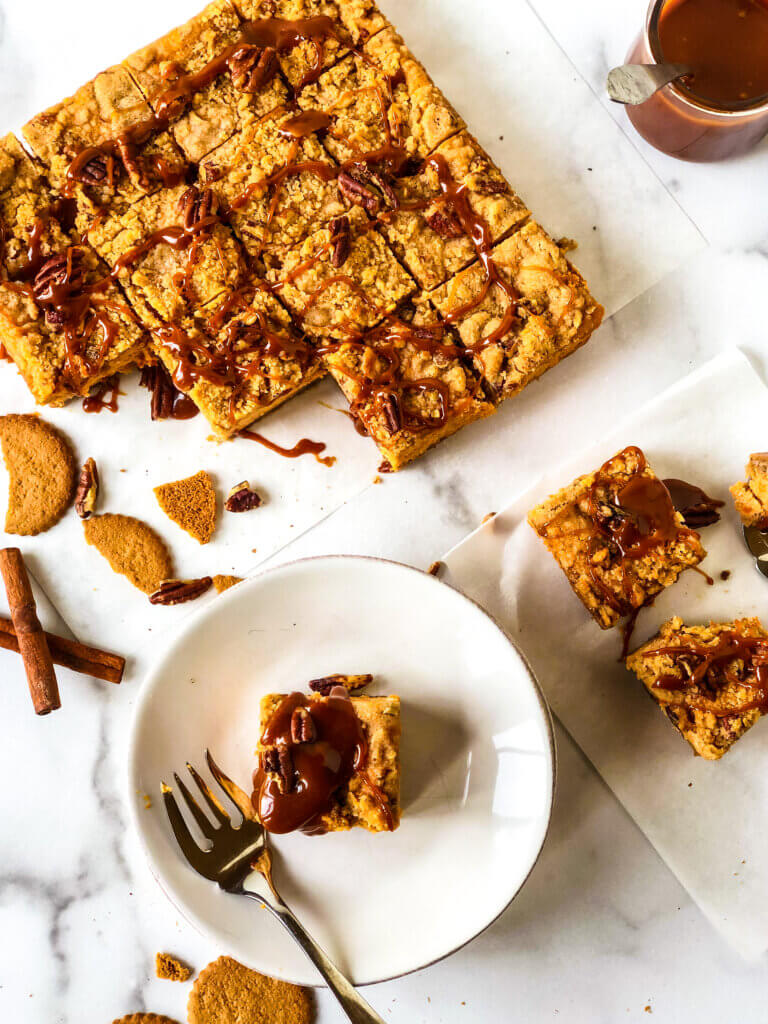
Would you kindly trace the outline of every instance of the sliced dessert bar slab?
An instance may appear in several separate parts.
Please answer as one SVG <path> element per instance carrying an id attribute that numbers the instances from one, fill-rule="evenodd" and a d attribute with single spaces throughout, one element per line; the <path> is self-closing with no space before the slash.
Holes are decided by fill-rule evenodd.
<path id="1" fill-rule="evenodd" d="M 47 169 L 50 181 L 59 194 L 75 197 L 80 216 L 78 227 L 83 233 L 96 213 L 103 217 L 106 211 L 120 211 L 143 196 L 180 181 L 186 171 L 186 162 L 168 131 L 158 131 L 154 114 L 126 69 L 115 66 L 97 76 L 69 98 L 33 118 L 23 129 L 25 139 Z"/>
<path id="2" fill-rule="evenodd" d="M 685 569 L 695 566 L 706 556 L 698 534 L 684 525 L 683 517 L 675 510 L 667 488 L 656 476 L 639 447 L 628 447 L 606 462 L 600 469 L 580 477 L 529 513 L 528 519 L 562 569 L 576 594 L 601 627 L 608 629 L 650 601 L 665 588 L 672 585 Z"/>
<path id="3" fill-rule="evenodd" d="M 468 132 L 463 131 L 441 144 L 414 175 L 398 178 L 392 184 L 395 199 L 384 203 L 379 218 L 384 227 L 384 233 L 397 255 L 424 289 L 434 289 L 471 263 L 477 256 L 477 246 L 496 244 L 529 217 L 529 211 L 488 155 Z"/>
<path id="4" fill-rule="evenodd" d="M 12 135 L 0 141 L 0 340 L 17 366 L 38 403 L 58 405 L 76 394 L 85 394 L 95 382 L 132 364 L 145 343 L 145 335 L 117 286 L 109 279 L 106 269 L 88 247 L 76 244 L 68 231 L 66 204 L 56 200 L 41 172 Z"/>
<path id="5" fill-rule="evenodd" d="M 276 48 L 282 72 L 296 91 L 300 89 L 349 52 L 350 44 L 357 45 L 386 26 L 386 19 L 371 0 L 268 0 L 233 0 L 235 6 L 245 21 L 251 23 L 250 34 L 256 41 Z"/>
<path id="6" fill-rule="evenodd" d="M 364 44 L 362 54 L 355 53 L 321 75 L 317 82 L 306 87 L 297 96 L 302 109 L 322 111 L 331 120 L 323 143 L 337 161 L 354 163 L 378 157 L 378 163 L 396 160 L 400 165 L 407 158 L 424 158 L 449 137 L 465 126 L 459 116 L 431 80 L 421 64 L 412 55 L 394 29 L 386 28 Z"/>
<path id="7" fill-rule="evenodd" d="M 350 697 L 338 688 L 327 696 L 317 694 L 268 695 L 261 702 L 260 768 L 255 778 L 254 804 L 258 810 L 270 809 L 269 816 L 261 815 L 266 828 L 278 832 L 302 830 L 311 834 L 345 831 L 359 826 L 373 832 L 393 832 L 400 824 L 400 754 L 401 720 L 400 697 Z M 354 757 L 362 749 L 363 757 Z"/>
<path id="8" fill-rule="evenodd" d="M 353 208 L 347 216 L 335 218 L 329 225 L 305 239 L 300 247 L 265 253 L 268 278 L 279 296 L 291 310 L 297 320 L 309 334 L 321 341 L 328 339 L 347 340 L 373 327 L 417 289 L 415 283 L 397 261 L 376 229 L 359 208 Z"/>
<path id="9" fill-rule="evenodd" d="M 592 297 L 583 278 L 564 256 L 561 249 L 537 223 L 531 221 L 491 250 L 491 265 L 479 260 L 430 294 L 430 299 L 446 320 L 454 324 L 463 342 L 474 355 L 478 368 L 500 400 L 513 396 L 586 342 L 602 321 L 604 310 Z"/>
<path id="10" fill-rule="evenodd" d="M 251 256 L 259 256 L 265 247 L 282 248 L 301 243 L 305 237 L 335 217 L 345 213 L 351 205 L 337 186 L 338 167 L 321 145 L 304 116 L 280 111 L 266 116 L 234 136 L 204 160 L 200 169 L 200 180 L 215 192 L 229 211 L 229 222 Z"/>
<path id="11" fill-rule="evenodd" d="M 627 667 L 635 673 L 664 713 L 697 754 L 709 760 L 717 760 L 768 711 L 768 635 L 757 618 L 743 619 L 728 623 L 688 626 L 679 618 L 673 618 L 662 626 L 659 633 L 627 658 Z"/>
<path id="12" fill-rule="evenodd" d="M 397 471 L 440 441 L 469 423 L 493 414 L 495 407 L 485 396 L 482 384 L 459 340 L 439 324 L 427 325 L 424 311 L 429 305 L 418 297 L 411 310 L 403 310 L 356 340 L 341 343 L 325 355 L 326 364 L 350 403 L 350 412 L 362 431 L 373 439 L 385 459 L 382 470 Z"/>
<path id="13" fill-rule="evenodd" d="M 88 240 L 112 269 L 145 324 L 153 325 L 159 321 L 180 323 L 184 318 L 240 284 L 245 270 L 243 254 L 234 236 L 218 215 L 218 199 L 209 190 L 181 185 L 146 197 L 127 209 L 121 216 L 95 222 L 88 234 Z"/>
<path id="14" fill-rule="evenodd" d="M 165 325 L 152 330 L 152 348 L 170 373 L 176 386 L 191 397 L 219 437 L 227 438 L 274 409 L 324 375 L 326 370 L 313 345 L 294 328 L 289 314 L 268 291 L 255 285 L 245 291 L 229 296 L 224 302 L 215 301 L 179 325 Z"/>
<path id="15" fill-rule="evenodd" d="M 252 119 L 262 116 L 288 100 L 288 90 L 279 73 L 276 50 L 250 44 L 240 19 L 229 0 L 214 0 L 201 13 L 155 42 L 134 53 L 124 64 L 155 113 L 169 120 L 174 138 L 189 161 L 196 163 Z"/>

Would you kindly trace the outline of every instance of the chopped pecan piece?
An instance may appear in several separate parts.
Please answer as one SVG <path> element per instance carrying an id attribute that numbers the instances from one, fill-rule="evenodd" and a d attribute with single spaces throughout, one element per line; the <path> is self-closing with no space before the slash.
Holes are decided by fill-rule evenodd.
<path id="1" fill-rule="evenodd" d="M 373 681 L 372 674 L 357 675 L 335 674 L 328 676 L 314 679 L 309 682 L 309 689 L 327 697 L 335 687 L 342 686 L 350 692 L 355 692 L 362 689 Z"/>
<path id="2" fill-rule="evenodd" d="M 510 191 L 510 187 L 505 181 L 482 177 L 477 177 L 472 184 L 472 188 L 476 193 L 486 195 L 505 194 Z"/>
<path id="3" fill-rule="evenodd" d="M 99 479 L 97 467 L 94 459 L 90 457 L 82 467 L 78 482 L 75 499 L 75 509 L 79 517 L 84 520 L 90 518 L 95 510 L 99 487 Z"/>
<path id="4" fill-rule="evenodd" d="M 329 223 L 329 230 L 334 241 L 334 246 L 331 258 L 331 265 L 335 268 L 339 268 L 346 262 L 351 250 L 351 231 L 349 218 L 345 216 L 341 216 L 332 219 Z"/>
<path id="5" fill-rule="evenodd" d="M 381 408 L 382 412 L 388 432 L 392 435 L 402 429 L 402 417 L 398 397 L 394 394 L 390 393 L 383 397 L 381 401 Z"/>
<path id="6" fill-rule="evenodd" d="M 446 239 L 457 238 L 463 236 L 465 232 L 460 220 L 455 212 L 449 208 L 445 210 L 438 210 L 429 215 L 425 218 L 427 223 L 437 234 Z"/>
<path id="7" fill-rule="evenodd" d="M 294 744 L 312 743 L 316 739 L 317 733 L 315 725 L 310 712 L 306 707 L 298 707 L 293 710 L 291 721 L 291 739 Z"/>
<path id="8" fill-rule="evenodd" d="M 242 92 L 251 93 L 257 92 L 275 77 L 278 68 L 277 53 L 275 49 L 271 47 L 262 48 L 251 45 L 244 45 L 229 57 L 227 64 L 234 86 Z"/>
<path id="9" fill-rule="evenodd" d="M 162 583 L 158 590 L 150 596 L 150 603 L 154 605 L 171 606 L 189 602 L 198 598 L 208 591 L 213 584 L 212 577 L 208 576 L 199 579 L 191 580 L 169 580 Z"/>
<path id="10" fill-rule="evenodd" d="M 243 481 L 232 488 L 225 504 L 225 509 L 230 512 L 237 513 L 243 513 L 257 508 L 262 505 L 263 500 L 257 492 L 251 489 L 248 481 Z"/>
<path id="11" fill-rule="evenodd" d="M 75 176 L 77 181 L 86 185 L 98 185 L 106 182 L 112 185 L 116 176 L 118 165 L 115 159 L 111 154 L 103 153 L 96 153 L 92 158 L 79 168 Z"/>

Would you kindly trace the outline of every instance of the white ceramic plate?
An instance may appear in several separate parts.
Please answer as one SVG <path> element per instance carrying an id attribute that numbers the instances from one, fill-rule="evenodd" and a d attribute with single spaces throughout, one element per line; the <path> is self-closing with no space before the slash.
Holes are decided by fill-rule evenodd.
<path id="1" fill-rule="evenodd" d="M 399 693 L 403 701 L 403 822 L 397 833 L 372 835 L 361 830 L 322 837 L 283 836 L 274 843 L 280 855 L 276 881 L 285 899 L 316 938 L 359 985 L 387 979 L 421 968 L 457 950 L 493 922 L 519 891 L 536 860 L 548 829 L 554 785 L 554 749 L 549 714 L 527 663 L 509 639 L 477 605 L 429 575 L 403 565 L 372 559 L 341 556 L 299 561 L 259 575 L 218 598 L 187 623 L 145 681 L 134 722 L 129 762 L 129 802 L 154 875 L 179 910 L 221 949 L 262 972 L 302 984 L 317 984 L 317 974 L 278 923 L 251 901 L 226 895 L 190 870 L 176 846 L 159 798 L 148 812 L 140 793 L 159 794 L 159 785 L 189 760 L 201 767 L 206 746 L 237 783 L 249 787 L 259 730 L 259 700 L 265 693 L 304 689 L 309 679 L 338 672 L 375 674 L 371 693 Z"/>

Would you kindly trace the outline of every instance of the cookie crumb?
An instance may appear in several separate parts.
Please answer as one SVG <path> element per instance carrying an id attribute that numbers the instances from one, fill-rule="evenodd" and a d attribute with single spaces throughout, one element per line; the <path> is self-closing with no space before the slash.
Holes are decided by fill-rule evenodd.
<path id="1" fill-rule="evenodd" d="M 145 809 L 150 810 L 153 806 L 152 799 L 149 794 L 143 793 L 142 797 L 144 801 Z"/>
<path id="2" fill-rule="evenodd" d="M 485 515 L 481 521 L 481 525 L 484 525 L 492 520 L 496 517 L 497 513 L 492 512 Z"/>
<path id="3" fill-rule="evenodd" d="M 220 594 L 242 582 L 243 578 L 233 575 L 213 575 L 213 584 L 216 591 Z"/>
<path id="4" fill-rule="evenodd" d="M 186 982 L 190 977 L 192 972 L 188 966 L 178 959 L 167 953 L 162 953 L 158 952 L 155 959 L 156 975 L 159 979 L 180 982 Z"/>
<path id="5" fill-rule="evenodd" d="M 212 538 L 216 525 L 216 498 L 212 480 L 207 472 L 201 471 L 191 477 L 160 485 L 154 488 L 154 492 L 161 509 L 169 518 L 202 544 L 207 544 Z"/>
<path id="6" fill-rule="evenodd" d="M 10 480 L 5 529 L 6 533 L 23 536 L 33 536 L 45 532 L 58 522 L 73 501 L 77 478 L 77 466 L 73 449 L 69 442 L 55 427 L 36 415 L 10 415 L 0 416 L 0 444 Z"/>
<path id="7" fill-rule="evenodd" d="M 432 563 L 427 571 L 428 574 L 435 577 L 439 577 L 441 572 L 444 567 L 444 563 L 441 561 L 436 561 Z"/>
<path id="8" fill-rule="evenodd" d="M 230 957 L 224 956 L 205 967 L 196 980 L 190 994 L 187 1010 L 189 1024 L 268 1024 L 313 1024 L 316 1018 L 314 1000 L 310 990 L 264 976 L 247 968 Z"/>

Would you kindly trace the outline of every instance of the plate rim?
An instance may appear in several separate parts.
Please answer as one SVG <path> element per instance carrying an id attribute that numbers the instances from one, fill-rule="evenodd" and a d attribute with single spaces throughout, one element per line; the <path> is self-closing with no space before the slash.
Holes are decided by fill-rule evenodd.
<path id="1" fill-rule="evenodd" d="M 403 569 L 433 581 L 436 586 L 444 586 L 487 618 L 522 662 L 544 722 L 551 772 L 548 802 L 545 810 L 546 822 L 538 848 L 527 872 L 510 898 L 485 925 L 458 945 L 433 959 L 397 973 L 358 983 L 354 987 L 363 988 L 398 980 L 423 971 L 455 955 L 488 931 L 507 911 L 525 886 L 539 861 L 551 829 L 558 778 L 558 756 L 553 714 L 527 656 L 498 620 L 479 603 L 445 580 L 412 565 L 384 557 L 356 554 L 324 554 L 303 557 L 266 568 L 244 578 L 242 584 L 248 587 L 275 573 L 313 562 L 347 561 L 357 563 L 376 563 Z M 174 646 L 182 641 L 212 610 L 232 601 L 238 584 L 181 621 L 166 634 L 150 666 L 144 672 L 139 682 L 136 703 L 131 720 L 125 772 L 125 791 L 132 831 L 138 841 L 151 876 L 169 902 L 197 934 L 219 947 L 219 942 L 205 926 L 190 918 L 184 906 L 171 895 L 156 868 L 139 822 L 138 805 L 132 796 L 136 771 L 138 724 L 151 690 L 148 682 Z M 313 989 L 328 988 L 322 980 L 312 983 L 300 983 L 263 971 L 259 971 L 267 976 Z"/>

